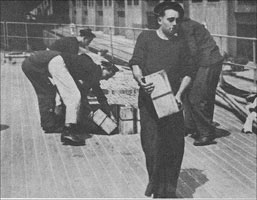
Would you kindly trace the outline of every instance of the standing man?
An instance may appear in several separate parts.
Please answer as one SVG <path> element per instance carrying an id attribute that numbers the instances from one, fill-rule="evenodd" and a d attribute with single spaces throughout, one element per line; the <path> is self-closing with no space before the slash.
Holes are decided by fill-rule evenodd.
<path id="1" fill-rule="evenodd" d="M 106 98 L 101 90 L 99 82 L 102 79 L 108 79 L 115 74 L 118 69 L 113 65 L 107 66 L 102 65 L 100 66 L 95 64 L 90 57 L 85 54 L 81 55 L 61 54 L 56 51 L 47 50 L 45 51 L 40 51 L 29 57 L 23 62 L 22 67 L 23 71 L 31 82 L 35 90 L 38 97 L 39 107 L 41 119 L 41 127 L 47 132 L 55 132 L 57 128 L 61 127 L 63 124 L 57 124 L 56 120 L 56 116 L 54 112 L 56 91 L 57 93 L 57 90 L 66 108 L 65 120 L 65 124 L 61 139 L 62 142 L 70 141 L 79 144 L 85 143 L 79 136 L 79 121 L 81 98 L 81 93 L 84 94 L 91 88 L 95 91 L 99 101 L 101 103 L 108 109 L 108 104 Z M 49 77 L 51 77 L 54 85 L 50 82 Z M 82 82 L 82 87 L 80 86 Z"/>
<path id="2" fill-rule="evenodd" d="M 75 37 L 64 37 L 55 41 L 49 48 L 49 49 L 65 53 L 68 53 L 77 55 L 79 52 L 79 48 L 80 44 L 83 48 L 88 48 L 88 46 L 96 36 L 92 32 L 92 30 L 88 28 L 89 29 L 84 29 L 80 30 L 80 34 L 77 38 Z"/>
<path id="3" fill-rule="evenodd" d="M 196 139 L 194 143 L 195 146 L 201 146 L 206 145 L 212 143 L 215 138 L 215 127 L 213 121 L 214 108 L 216 88 L 219 80 L 219 76 L 221 72 L 222 68 L 223 57 L 220 53 L 217 45 L 213 38 L 205 27 L 205 26 L 193 20 L 184 18 L 181 22 L 179 27 L 182 35 L 186 38 L 190 51 L 192 58 L 193 56 L 194 64 L 197 68 L 197 71 L 191 90 L 186 98 L 185 109 L 185 118 L 186 130 L 187 134 L 193 134 L 192 136 Z"/>
<path id="4" fill-rule="evenodd" d="M 167 74 L 177 102 L 181 103 L 183 93 L 190 83 L 192 71 L 191 61 L 185 41 L 177 32 L 176 26 L 179 19 L 183 17 L 184 13 L 183 9 L 178 3 L 172 2 L 163 2 L 154 7 L 154 13 L 156 14 L 159 26 L 159 29 L 155 31 L 147 31 L 143 32 L 138 36 L 133 55 L 129 63 L 132 69 L 134 77 L 140 86 L 139 97 L 139 105 L 141 120 L 141 143 L 146 159 L 146 164 L 149 180 L 145 193 L 146 196 L 157 198 L 172 198 L 176 197 L 176 189 L 184 151 L 184 121 L 182 112 L 177 113 L 161 119 L 158 118 L 151 99 L 150 95 L 154 88 L 153 83 L 144 83 L 141 79 L 145 76 L 164 69 Z"/>

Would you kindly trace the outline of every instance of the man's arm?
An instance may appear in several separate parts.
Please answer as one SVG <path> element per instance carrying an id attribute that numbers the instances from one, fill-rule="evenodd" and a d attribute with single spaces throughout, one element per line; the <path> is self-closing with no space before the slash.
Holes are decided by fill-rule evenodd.
<path id="1" fill-rule="evenodd" d="M 175 100 L 176 99 L 178 103 L 182 104 L 181 98 L 184 92 L 189 85 L 190 85 L 191 81 L 191 77 L 187 76 L 185 76 L 182 80 L 178 91 L 175 96 Z"/>
<path id="2" fill-rule="evenodd" d="M 101 108 L 105 113 L 106 114 L 110 117 L 112 115 L 111 113 L 111 109 L 108 103 L 106 96 L 105 96 L 103 91 L 100 86 L 100 84 L 98 84 L 92 87 L 92 92 L 96 95 L 97 99 L 101 106 Z"/>
<path id="3" fill-rule="evenodd" d="M 140 87 L 142 87 L 145 92 L 149 94 L 151 94 L 154 89 L 154 87 L 153 83 L 146 83 L 141 79 L 143 78 L 142 71 L 138 65 L 133 65 L 131 66 L 133 75 L 135 80 L 136 80 Z"/>

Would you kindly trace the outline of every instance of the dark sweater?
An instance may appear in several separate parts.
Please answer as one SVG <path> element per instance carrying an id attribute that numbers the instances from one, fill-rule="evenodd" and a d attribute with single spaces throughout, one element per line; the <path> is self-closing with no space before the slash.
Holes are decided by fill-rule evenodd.
<path id="1" fill-rule="evenodd" d="M 181 34 L 186 38 L 190 51 L 190 52 L 194 59 L 196 65 L 199 66 L 210 66 L 223 60 L 223 56 L 220 54 L 218 46 L 217 46 L 215 41 L 207 29 L 201 24 L 195 21 L 188 18 L 184 18 L 186 19 L 183 19 L 179 27 L 179 34 Z"/>
<path id="2" fill-rule="evenodd" d="M 79 50 L 79 43 L 76 37 L 63 37 L 63 38 L 56 40 L 49 48 L 52 50 L 58 51 L 64 53 L 68 53 L 77 55 Z"/>
<path id="3" fill-rule="evenodd" d="M 44 50 L 40 51 L 37 51 L 33 53 L 30 57 L 26 58 L 27 59 L 23 62 L 28 61 L 34 66 L 30 68 L 32 69 L 30 70 L 35 71 L 41 73 L 47 73 L 48 75 L 48 65 L 51 59 L 58 55 L 60 55 L 60 52 L 55 51 L 51 51 Z"/>
<path id="4" fill-rule="evenodd" d="M 167 74 L 172 88 L 175 93 L 180 85 L 180 80 L 185 76 L 192 76 L 194 71 L 191 58 L 188 50 L 184 40 L 180 37 L 175 37 L 169 40 L 164 40 L 159 37 L 155 31 L 143 31 L 138 37 L 135 47 L 133 55 L 129 63 L 130 66 L 134 65 L 138 65 L 141 69 L 144 76 L 148 75 L 163 69 L 165 70 Z"/>
<path id="5" fill-rule="evenodd" d="M 100 81 L 102 74 L 102 72 L 101 67 L 94 63 L 92 59 L 88 55 L 84 54 L 78 55 L 74 55 L 63 53 L 61 55 L 63 58 L 67 68 L 80 89 L 83 96 L 89 95 L 88 94 L 90 89 L 92 89 L 93 93 L 96 95 L 99 102 L 100 103 L 106 102 L 107 100 L 100 86 Z M 79 82 L 79 79 L 80 80 L 84 81 L 83 82 L 82 86 Z"/>

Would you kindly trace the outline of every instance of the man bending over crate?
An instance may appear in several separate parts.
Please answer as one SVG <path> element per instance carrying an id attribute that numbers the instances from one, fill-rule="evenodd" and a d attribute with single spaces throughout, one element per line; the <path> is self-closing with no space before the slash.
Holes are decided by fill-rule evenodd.
<path id="1" fill-rule="evenodd" d="M 75 55 L 48 50 L 36 52 L 25 60 L 22 65 L 22 69 L 25 74 L 32 84 L 38 97 L 39 108 L 41 119 L 41 126 L 45 132 L 59 132 L 64 122 L 57 118 L 55 111 L 55 101 L 56 93 L 58 92 L 66 108 L 65 121 L 65 125 L 61 137 L 61 141 L 65 142 L 69 141 L 78 144 L 82 144 L 85 142 L 79 136 L 79 115 L 81 99 L 86 98 L 88 92 L 92 88 L 97 97 L 99 102 L 103 107 L 103 111 L 109 114 L 110 110 L 107 100 L 102 90 L 101 90 L 99 81 L 102 79 L 106 80 L 113 76 L 118 70 L 116 66 L 110 63 L 103 62 L 102 65 L 96 65 L 89 56 L 85 54 L 79 55 Z M 90 107 L 87 112 L 90 113 Z M 51 78 L 52 82 L 48 79 Z"/>

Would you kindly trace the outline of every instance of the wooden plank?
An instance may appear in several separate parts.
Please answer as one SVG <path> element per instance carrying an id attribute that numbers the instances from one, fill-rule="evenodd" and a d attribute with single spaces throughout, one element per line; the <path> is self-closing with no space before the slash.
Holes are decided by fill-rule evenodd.
<path id="1" fill-rule="evenodd" d="M 68 159 L 73 159 L 77 169 L 84 184 L 83 186 L 78 186 L 85 191 L 82 193 L 77 193 L 77 198 L 98 198 L 105 197 L 106 193 L 103 191 L 101 183 L 98 180 L 96 175 L 94 171 L 94 166 L 90 166 L 92 165 L 88 162 L 88 158 L 85 155 L 81 149 L 85 147 L 75 147 L 62 145 L 61 147 L 60 145 L 60 150 L 63 154 Z M 85 192 L 86 193 L 85 195 L 81 195 Z M 66 161 L 69 162 L 68 160 Z"/>
<path id="2" fill-rule="evenodd" d="M 1 64 L 1 125 L 5 125 L 8 126 L 6 130 L 1 130 L 1 169 L 0 167 L 1 173 L 1 183 L 5 183 L 1 185 L 1 197 L 6 198 L 11 198 L 12 196 L 12 161 L 11 157 L 12 147 L 12 141 L 11 137 L 12 133 L 11 127 L 12 121 L 12 116 L 10 111 L 11 105 L 11 101 L 8 99 L 12 97 L 12 89 L 13 88 L 9 87 L 11 83 L 10 68 L 8 68 L 7 64 L 3 64 L 2 66 Z"/>
<path id="3" fill-rule="evenodd" d="M 92 170 L 93 168 L 94 173 L 97 178 L 99 185 L 103 191 L 105 196 L 103 197 L 108 198 L 119 198 L 123 197 L 123 195 L 119 188 L 120 187 L 116 185 L 114 180 L 103 161 L 104 155 L 99 155 L 98 149 L 99 143 L 98 143 L 94 140 L 90 139 L 82 149 L 84 155 L 87 159 L 88 163 L 90 163 Z"/>
<path id="4" fill-rule="evenodd" d="M 24 149 L 23 136 L 23 131 L 21 123 L 21 115 L 22 117 L 21 111 L 22 113 L 21 106 L 22 102 L 21 101 L 21 97 L 19 79 L 19 68 L 10 68 L 11 70 L 10 75 L 11 73 L 11 82 L 10 86 L 12 91 L 11 98 L 9 101 L 11 101 L 11 109 L 10 109 L 12 116 L 11 136 L 12 140 L 12 153 L 11 151 L 12 159 L 12 192 L 12 196 L 19 198 L 22 198 L 27 197 L 26 174 L 25 166 Z"/>
<path id="5" fill-rule="evenodd" d="M 32 198 L 45 196 L 44 195 L 42 189 L 42 178 L 40 174 L 39 167 L 39 163 L 38 158 L 36 153 L 36 149 L 33 137 L 33 125 L 31 124 L 30 117 L 30 111 L 29 113 L 30 108 L 27 106 L 26 102 L 30 102 L 31 101 L 31 97 L 26 93 L 25 88 L 29 86 L 26 81 L 26 77 L 21 72 L 21 77 L 19 81 L 20 87 L 20 92 L 22 93 L 21 98 L 22 102 L 21 109 L 23 111 L 21 119 L 21 121 L 23 129 L 24 151 L 25 156 L 26 176 L 26 181 L 27 187 L 28 197 Z"/>
<path id="6" fill-rule="evenodd" d="M 24 84 L 26 84 L 27 85 L 23 88 L 26 93 L 24 95 L 30 96 L 31 100 L 26 102 L 25 101 L 28 111 L 29 109 L 29 120 L 32 128 L 33 134 L 33 138 L 34 146 L 36 154 L 38 161 L 38 166 L 42 182 L 42 193 L 44 198 L 48 197 L 50 198 L 57 197 L 62 194 L 58 193 L 56 181 L 54 176 L 54 172 L 52 166 L 52 164 L 49 157 L 49 151 L 47 147 L 46 142 L 43 136 L 42 130 L 40 126 L 39 119 L 38 107 L 36 98 L 35 93 L 32 87 L 29 83 L 24 76 Z M 69 189 L 62 191 L 67 194 L 65 195 L 63 196 L 69 196 L 70 192 L 71 193 Z M 33 190 L 33 186 L 32 184 L 32 188 Z"/>
<path id="7" fill-rule="evenodd" d="M 191 156 L 191 162 L 193 162 L 195 166 L 199 166 L 199 169 L 203 169 L 203 171 L 207 174 L 206 177 L 208 178 L 209 182 L 205 184 L 205 185 L 209 187 L 220 195 L 221 196 L 216 196 L 216 198 L 232 198 L 232 197 L 236 198 L 240 198 L 251 197 L 255 196 L 255 190 L 254 190 L 250 188 L 244 183 L 238 179 L 237 175 L 230 171 L 230 169 L 225 166 L 215 159 L 213 159 L 213 154 L 205 151 L 201 148 L 192 146 L 187 140 L 186 146 L 188 147 L 187 149 Z M 191 140 L 191 137 L 186 139 Z"/>
<path id="8" fill-rule="evenodd" d="M 103 138 L 103 137 L 97 135 L 94 137 L 92 137 L 92 141 L 96 144 L 98 144 L 99 145 L 94 145 L 95 149 L 102 161 L 107 170 L 110 174 L 114 182 L 118 187 L 118 188 L 121 193 L 123 198 L 128 197 L 126 196 L 133 197 L 139 197 L 136 195 L 139 195 L 137 190 L 133 190 L 131 184 L 132 183 L 128 181 L 124 175 L 126 168 L 122 169 L 122 171 L 119 167 L 121 161 L 117 161 L 117 157 L 119 157 L 120 156 L 115 154 L 112 148 L 115 148 L 109 143 L 104 143 Z M 110 151 L 112 151 L 112 154 L 110 154 Z"/>
<path id="9" fill-rule="evenodd" d="M 133 195 L 135 195 L 131 197 L 143 197 L 144 191 L 144 184 L 134 171 L 130 166 L 128 161 L 126 160 L 127 154 L 121 153 L 118 149 L 116 145 L 117 145 L 112 139 L 113 136 L 107 137 L 103 136 L 99 137 L 98 138 L 102 145 L 105 147 L 104 150 L 115 164 L 116 166 L 116 173 L 119 173 L 123 178 L 129 190 L 131 190 Z M 125 140 L 120 140 L 120 145 L 124 146 L 127 141 Z"/>

